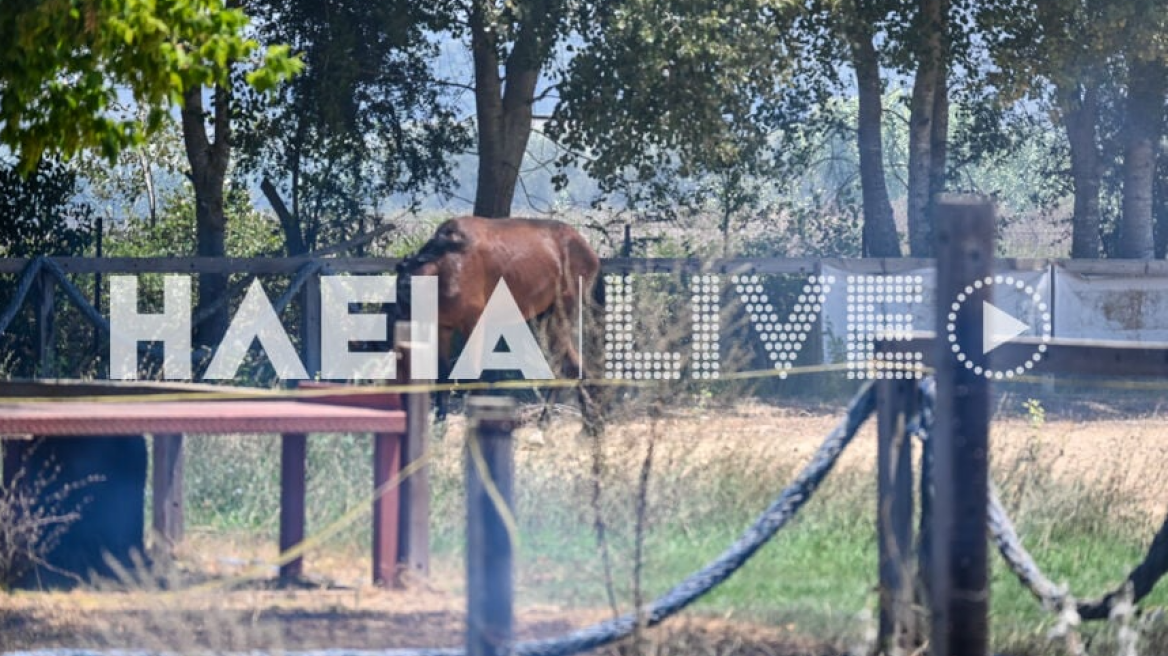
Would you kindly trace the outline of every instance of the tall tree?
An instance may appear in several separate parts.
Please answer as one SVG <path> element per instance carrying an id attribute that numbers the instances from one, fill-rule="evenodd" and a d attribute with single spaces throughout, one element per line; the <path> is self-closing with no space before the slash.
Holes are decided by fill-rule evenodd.
<path id="1" fill-rule="evenodd" d="M 187 90 L 204 84 L 226 82 L 230 64 L 261 53 L 263 58 L 248 74 L 249 83 L 267 90 L 298 67 L 284 46 L 258 52 L 258 43 L 243 36 L 248 20 L 242 12 L 225 8 L 221 0 L 158 0 L 154 2 L 131 2 L 127 0 L 78 0 L 74 2 L 37 2 L 33 0 L 17 0 L 0 4 L 0 126 L 0 143 L 16 151 L 23 171 L 30 172 L 45 153 L 71 156 L 85 149 L 96 149 L 111 159 L 122 149 L 141 140 L 146 130 L 159 124 L 168 106 L 182 103 Z M 113 110 L 119 88 L 128 91 L 139 105 L 149 109 L 146 122 Z"/>
<path id="2" fill-rule="evenodd" d="M 1118 222 L 1118 240 L 1113 240 L 1111 251 L 1122 257 L 1144 258 L 1153 256 L 1153 193 L 1158 143 L 1164 117 L 1165 85 L 1163 34 L 1167 23 L 1163 4 L 1146 0 L 1038 0 L 1032 3 L 1019 0 L 994 0 L 984 3 L 979 14 L 983 34 L 989 37 L 990 51 L 999 70 L 990 81 L 1003 90 L 1006 101 L 1026 96 L 1049 103 L 1066 133 L 1074 198 L 1072 257 L 1097 258 L 1103 253 L 1103 221 L 1102 198 L 1107 170 L 1118 166 L 1122 183 L 1122 208 Z M 1105 107 L 1120 106 L 1118 136 L 1106 130 Z M 1121 163 L 1107 154 L 1122 153 Z"/>
<path id="3" fill-rule="evenodd" d="M 30 171 L 46 152 L 69 156 L 83 149 L 98 149 L 113 161 L 122 149 L 141 140 L 145 131 L 158 126 L 170 105 L 181 104 L 184 137 L 196 194 L 199 255 L 224 255 L 223 183 L 230 151 L 229 82 L 231 66 L 262 53 L 263 61 L 253 61 L 245 79 L 257 89 L 270 89 L 300 68 L 283 45 L 260 51 L 258 42 L 244 37 L 248 19 L 239 9 L 227 9 L 220 0 L 161 0 L 149 2 L 81 0 L 74 3 L 14 2 L 0 8 L 0 142 L 17 150 L 23 170 Z M 127 88 L 137 103 L 148 111 L 145 123 L 133 113 L 121 117 L 112 111 L 118 88 Z M 226 329 L 227 311 L 225 307 L 195 332 L 201 344 L 213 342 Z M 215 301 L 227 287 L 222 275 L 200 276 L 200 306 Z M 203 86 L 214 87 L 213 139 L 208 137 L 203 102 Z"/>
<path id="4" fill-rule="evenodd" d="M 836 20 L 849 46 L 850 60 L 856 76 L 858 108 L 857 129 L 857 145 L 860 161 L 860 178 L 864 220 L 863 229 L 864 255 L 874 257 L 899 257 L 901 253 L 900 244 L 888 191 L 884 163 L 883 124 L 883 103 L 884 87 L 880 70 L 880 58 L 874 42 L 876 29 L 885 18 L 883 3 L 878 0 L 850 0 L 837 6 L 838 15 Z"/>
<path id="5" fill-rule="evenodd" d="M 948 85 L 947 34 L 949 3 L 945 0 L 918 0 L 918 9 L 912 20 L 913 30 L 904 44 L 915 56 L 913 60 L 915 67 L 910 105 L 907 210 L 910 254 L 919 258 L 932 255 L 933 239 L 932 193 L 943 187 L 945 162 L 944 151 L 947 140 Z"/>
<path id="6" fill-rule="evenodd" d="M 226 216 L 224 212 L 224 190 L 231 151 L 230 89 L 224 84 L 218 84 L 212 89 L 213 108 L 208 119 L 204 104 L 202 86 L 196 86 L 185 91 L 181 113 L 183 134 L 195 198 L 196 238 L 196 255 L 206 257 L 222 257 L 226 255 Z M 217 344 L 226 331 L 229 319 L 228 308 L 224 306 L 194 327 L 193 343 L 196 347 L 206 347 Z M 208 307 L 227 293 L 228 278 L 227 274 L 203 273 L 198 277 L 198 310 Z M 208 134 L 207 121 L 211 122 L 213 137 Z"/>
<path id="7" fill-rule="evenodd" d="M 478 173 L 474 207 L 475 215 L 490 217 L 505 217 L 510 215 L 520 169 L 532 129 L 537 87 L 542 72 L 555 54 L 557 44 L 569 31 L 569 3 L 564 0 L 518 0 L 503 2 L 492 0 L 468 0 L 469 6 L 467 20 L 474 71 L 474 89 L 477 130 Z"/>
<path id="8" fill-rule="evenodd" d="M 1127 95 L 1125 107 L 1125 139 L 1123 173 L 1123 198 L 1118 255 L 1124 258 L 1151 259 L 1154 255 L 1154 238 L 1153 195 L 1157 162 L 1161 148 L 1160 143 L 1165 117 L 1165 101 L 1168 90 L 1168 68 L 1158 52 L 1142 52 L 1133 47 L 1127 51 Z"/>
<path id="9" fill-rule="evenodd" d="M 745 0 L 715 6 L 681 0 L 634 0 L 630 2 L 595 3 L 580 12 L 580 41 L 571 60 L 563 68 L 557 90 L 560 98 L 546 130 L 566 151 L 560 163 L 579 163 L 606 194 L 621 194 L 635 208 L 685 205 L 698 210 L 710 198 L 716 199 L 725 250 L 737 216 L 759 211 L 763 198 L 753 187 L 756 180 L 781 181 L 806 163 L 809 148 L 798 140 L 800 122 L 815 112 L 815 102 L 828 100 L 823 78 L 812 73 L 815 64 L 791 57 L 796 46 L 790 29 L 797 8 Z M 819 92 L 815 97 L 787 92 L 796 79 L 806 79 Z"/>
<path id="10" fill-rule="evenodd" d="M 274 99 L 245 91 L 237 102 L 239 117 L 237 135 L 242 167 L 269 180 L 264 189 L 280 212 L 289 254 L 300 254 L 326 243 L 348 239 L 375 213 L 379 202 L 396 193 L 418 194 L 444 189 L 450 180 L 450 153 L 469 147 L 469 135 L 464 123 L 458 121 L 444 87 L 435 84 L 435 64 L 440 54 L 435 34 L 450 28 L 453 16 L 441 6 L 398 0 L 381 3 L 341 0 L 326 4 L 311 0 L 250 0 L 247 5 L 255 17 L 261 42 L 295 44 L 305 64 L 305 71 L 280 87 Z"/>

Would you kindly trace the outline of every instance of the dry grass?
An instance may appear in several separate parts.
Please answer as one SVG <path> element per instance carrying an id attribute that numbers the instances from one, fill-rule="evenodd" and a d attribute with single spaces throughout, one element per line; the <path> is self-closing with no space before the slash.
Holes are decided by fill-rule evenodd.
<path id="1" fill-rule="evenodd" d="M 402 592 L 369 588 L 364 532 L 356 529 L 307 557 L 307 569 L 318 585 L 312 589 L 273 589 L 268 583 L 274 570 L 261 566 L 259 579 L 231 587 L 223 583 L 276 557 L 270 514 L 239 505 L 237 516 L 212 530 L 193 527 L 160 591 L 153 579 L 130 592 L 85 592 L 12 595 L 0 602 L 0 649 L 57 646 L 241 649 L 455 645 L 462 640 L 463 576 L 460 552 L 462 516 L 462 419 L 454 415 L 443 440 L 435 442 L 432 475 L 435 492 L 433 524 L 437 555 L 433 577 Z M 645 521 L 649 596 L 676 578 L 677 562 L 700 562 L 722 547 L 729 536 L 776 494 L 839 418 L 829 413 L 751 403 L 714 407 L 698 397 L 672 400 L 659 422 Z M 1094 536 L 1123 527 L 1148 538 L 1168 507 L 1161 491 L 1168 485 L 1167 443 L 1158 439 L 1154 418 L 1091 421 L 1036 416 L 1019 407 L 1003 407 L 994 426 L 994 467 L 1004 495 L 1033 550 L 1056 549 L 1067 539 L 1059 527 L 1099 522 L 1080 533 Z M 731 581 L 738 589 L 649 635 L 643 653 L 789 654 L 836 653 L 864 631 L 853 621 L 828 632 L 788 609 L 807 597 L 756 599 L 740 592 L 788 579 L 806 587 L 816 558 L 826 555 L 816 535 L 817 523 L 863 524 L 851 536 L 857 544 L 833 561 L 861 574 L 855 583 L 845 576 L 820 583 L 851 604 L 826 613 L 835 623 L 871 603 L 864 531 L 870 531 L 875 451 L 871 425 L 843 457 L 838 470 L 792 532 L 759 556 L 787 569 L 754 569 Z M 524 533 L 517 569 L 520 635 L 541 638 L 609 616 L 600 587 L 601 567 L 590 534 L 590 453 L 570 413 L 542 432 L 529 425 L 518 432 L 516 502 Z M 636 510 L 634 501 L 649 432 L 649 418 L 635 414 L 612 417 L 604 450 L 602 510 L 610 529 L 619 603 L 629 610 Z M 344 488 L 353 504 L 365 488 L 365 452 L 346 455 L 357 473 L 335 464 L 316 489 Z M 1040 626 L 999 633 L 1015 653 L 1053 654 Z M 221 441 L 241 477 L 251 466 L 238 460 L 255 454 L 255 441 Z M 1010 600 L 995 592 L 1005 614 L 1031 602 L 1022 593 Z M 1097 646 L 1111 643 L 1105 626 L 1087 636 Z M 334 515 L 317 506 L 309 531 Z M 252 473 L 253 491 L 270 493 L 266 479 Z M 1165 631 L 1154 623 L 1142 626 L 1148 642 Z M 336 446 L 356 450 L 359 441 L 341 441 Z M 1114 570 L 1121 573 L 1133 563 L 1120 562 Z M 258 538 L 248 521 L 263 527 Z M 791 563 L 809 563 L 800 572 Z"/>

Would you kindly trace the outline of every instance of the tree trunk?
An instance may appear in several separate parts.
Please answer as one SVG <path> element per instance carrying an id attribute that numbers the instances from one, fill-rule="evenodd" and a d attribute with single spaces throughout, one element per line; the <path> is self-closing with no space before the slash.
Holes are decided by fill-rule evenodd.
<path id="1" fill-rule="evenodd" d="M 858 147 L 860 162 L 860 175 L 864 218 L 863 233 L 863 256 L 878 257 L 901 257 L 901 252 L 894 216 L 887 189 L 883 157 L 882 120 L 882 90 L 877 53 L 873 44 L 870 26 L 857 18 L 852 24 L 849 37 L 857 79 L 859 111 L 858 122 Z"/>
<path id="2" fill-rule="evenodd" d="M 197 255 L 207 257 L 225 257 L 226 219 L 224 209 L 224 187 L 230 152 L 229 90 L 221 87 L 216 88 L 214 94 L 214 109 L 211 116 L 215 138 L 211 141 L 208 136 L 201 86 L 186 92 L 182 112 L 183 135 L 195 193 L 196 219 Z M 194 327 L 193 348 L 216 346 L 226 331 L 229 322 L 228 307 L 224 304 L 205 321 Z M 199 275 L 196 314 L 226 293 L 229 281 L 225 274 L 204 274 Z"/>
<path id="3" fill-rule="evenodd" d="M 1097 128 L 1099 119 L 1098 84 L 1092 81 L 1084 81 L 1082 85 L 1076 84 L 1071 88 L 1059 89 L 1060 107 L 1070 150 L 1074 198 L 1071 258 L 1099 258 L 1102 250 L 1100 230 L 1100 188 L 1101 182 L 1097 136 Z"/>
<path id="4" fill-rule="evenodd" d="M 934 92 L 931 130 L 930 135 L 930 163 L 926 220 L 929 226 L 935 225 L 937 197 L 945 190 L 947 183 L 947 150 L 949 131 L 949 96 L 948 75 L 949 71 L 948 0 L 942 0 L 940 8 L 940 46 L 936 74 L 936 88 Z"/>
<path id="5" fill-rule="evenodd" d="M 942 0 L 921 0 L 918 22 L 922 34 L 910 106 L 908 182 L 907 201 L 910 254 L 915 257 L 929 257 L 932 251 L 932 227 L 928 214 L 930 202 L 929 191 L 933 165 L 932 148 L 934 113 L 937 109 L 936 96 L 942 71 Z"/>
<path id="6" fill-rule="evenodd" d="M 488 22 L 482 0 L 474 0 L 470 12 L 471 45 L 474 62 L 476 113 L 478 128 L 478 171 L 474 213 L 479 216 L 494 218 L 510 216 L 519 174 L 532 128 L 534 97 L 541 63 L 546 56 L 549 41 L 540 35 L 548 27 L 540 23 L 546 14 L 544 2 L 532 2 L 505 63 L 505 81 L 500 77 L 497 32 Z"/>
<path id="7" fill-rule="evenodd" d="M 1153 225 L 1153 189 L 1165 99 L 1165 67 L 1157 63 L 1133 59 L 1129 65 L 1128 94 L 1125 119 L 1126 135 L 1123 176 L 1123 210 L 1120 228 L 1118 256 L 1122 258 L 1149 259 L 1154 256 Z"/>

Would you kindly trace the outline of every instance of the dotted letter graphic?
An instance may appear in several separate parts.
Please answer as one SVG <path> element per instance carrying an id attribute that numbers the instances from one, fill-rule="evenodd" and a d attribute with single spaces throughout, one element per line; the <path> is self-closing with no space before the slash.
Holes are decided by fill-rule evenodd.
<path id="1" fill-rule="evenodd" d="M 846 319 L 847 378 L 852 379 L 919 379 L 923 374 L 923 352 L 881 354 L 875 353 L 874 340 L 910 340 L 913 332 L 913 316 L 908 306 L 923 301 L 923 277 L 910 275 L 883 276 L 879 275 L 851 275 L 847 277 Z M 877 308 L 889 304 L 899 305 L 903 312 L 887 312 L 885 307 Z"/>
<path id="2" fill-rule="evenodd" d="M 714 379 L 719 377 L 720 361 L 720 289 L 721 277 L 716 275 L 697 275 L 691 283 L 692 335 L 692 368 L 691 375 L 693 379 Z"/>
<path id="3" fill-rule="evenodd" d="M 731 278 L 755 328 L 762 340 L 775 369 L 780 371 L 779 378 L 786 378 L 786 370 L 791 369 L 796 358 L 812 329 L 835 279 L 831 276 L 811 276 L 803 287 L 793 311 L 788 315 L 785 322 L 780 322 L 780 318 L 760 283 L 757 275 L 744 275 Z"/>
<path id="4" fill-rule="evenodd" d="M 680 380 L 681 356 L 680 352 L 636 352 L 633 347 L 634 324 L 633 315 L 634 309 L 631 276 L 613 274 L 605 276 L 605 379 L 640 379 Z"/>

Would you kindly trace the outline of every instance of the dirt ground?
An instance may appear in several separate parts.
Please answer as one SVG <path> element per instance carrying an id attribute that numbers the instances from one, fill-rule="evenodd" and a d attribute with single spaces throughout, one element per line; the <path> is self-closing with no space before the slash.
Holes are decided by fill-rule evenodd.
<path id="1" fill-rule="evenodd" d="M 364 584 L 368 569 L 359 554 L 313 554 L 310 569 L 331 584 L 331 588 L 275 589 L 263 582 L 231 587 L 232 576 L 274 557 L 274 548 L 194 533 L 176 556 L 182 575 L 181 590 L 79 591 L 64 593 L 18 593 L 0 596 L 0 650 L 65 647 L 228 650 L 456 646 L 463 640 L 463 596 L 458 587 L 462 572 L 435 572 L 428 582 L 414 581 L 407 590 L 379 590 Z M 992 437 L 995 463 L 1020 462 L 1038 452 L 1055 477 L 1105 487 L 1134 497 L 1156 526 L 1168 509 L 1162 490 L 1168 482 L 1168 443 L 1155 412 L 1087 420 L 1076 416 L 1048 417 L 1038 424 L 1013 402 L 1000 408 Z M 726 450 L 761 454 L 783 467 L 801 466 L 839 417 L 816 410 L 784 408 L 752 403 L 732 408 L 667 410 L 660 449 L 685 456 L 675 462 L 700 463 Z M 650 634 L 660 653 L 777 654 L 837 653 L 840 647 L 795 635 L 789 627 L 762 626 L 717 618 L 686 616 Z M 516 610 L 520 638 L 550 637 L 607 617 L 606 612 L 530 605 Z M 576 439 L 577 424 L 568 418 L 542 433 L 530 427 L 520 429 L 520 457 L 538 457 L 542 451 Z M 870 470 L 876 457 L 870 424 L 841 460 L 842 468 Z M 619 423 L 618 430 L 633 434 L 646 429 L 647 419 L 638 418 Z M 453 420 L 449 430 L 461 431 L 458 420 Z"/>

